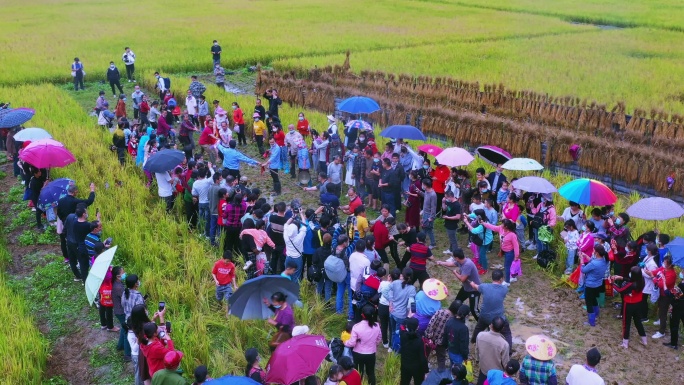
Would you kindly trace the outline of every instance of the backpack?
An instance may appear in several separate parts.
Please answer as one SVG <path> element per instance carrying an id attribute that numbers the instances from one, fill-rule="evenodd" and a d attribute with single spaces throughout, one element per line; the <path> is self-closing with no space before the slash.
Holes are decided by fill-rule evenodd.
<path id="1" fill-rule="evenodd" d="M 548 224 L 548 208 L 544 211 L 540 211 L 535 214 L 530 222 L 530 226 L 534 229 L 538 229 L 543 226 L 547 224 Z M 553 207 L 554 206 L 550 206 L 548 207 Z"/>
<path id="2" fill-rule="evenodd" d="M 473 234 L 471 231 L 469 234 L 469 238 L 470 242 L 471 242 L 478 246 L 478 247 L 483 245 L 484 241 L 484 237 L 485 235 L 483 232 L 480 236 L 480 234 Z"/>
<path id="3" fill-rule="evenodd" d="M 314 265 L 310 265 L 307 270 L 307 278 L 309 282 L 320 282 L 323 277 L 323 271 L 319 269 Z"/>
<path id="4" fill-rule="evenodd" d="M 556 255 L 555 251 L 548 249 L 546 249 L 538 254 L 537 260 L 537 264 L 542 268 L 546 269 L 547 268 L 553 263 L 554 263 L 556 259 Z"/>
<path id="5" fill-rule="evenodd" d="M 343 260 L 335 254 L 331 254 L 331 255 L 327 257 L 324 263 L 324 269 L 328 278 L 332 281 L 338 283 L 345 281 L 347 274 L 347 270 Z"/>
<path id="6" fill-rule="evenodd" d="M 166 77 L 165 77 L 161 79 L 163 79 L 164 85 L 167 90 L 171 89 L 171 82 L 170 78 Z"/>
<path id="7" fill-rule="evenodd" d="M 329 346 L 330 352 L 326 358 L 330 362 L 337 364 L 338 360 L 342 358 L 345 346 L 344 345 L 340 338 L 334 338 L 330 341 Z"/>

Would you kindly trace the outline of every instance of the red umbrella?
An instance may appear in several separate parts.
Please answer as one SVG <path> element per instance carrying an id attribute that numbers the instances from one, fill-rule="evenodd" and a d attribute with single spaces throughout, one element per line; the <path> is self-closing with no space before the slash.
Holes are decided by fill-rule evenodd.
<path id="1" fill-rule="evenodd" d="M 271 356 L 266 368 L 266 383 L 272 383 L 286 385 L 292 384 L 302 379 L 315 374 L 318 370 L 321 364 L 330 351 L 324 336 L 316 335 L 299 335 L 288 340 L 280 344 L 275 350 Z"/>
<path id="2" fill-rule="evenodd" d="M 44 139 L 40 140 L 34 141 L 31 144 L 22 149 L 19 154 L 20 159 L 38 168 L 60 168 L 75 162 L 76 160 L 72 153 L 67 150 L 62 143 L 52 139 Z"/>
<path id="3" fill-rule="evenodd" d="M 435 145 L 431 144 L 423 144 L 419 146 L 418 145 L 418 150 L 422 151 L 430 155 L 435 156 L 439 155 L 443 150 L 443 149 Z"/>

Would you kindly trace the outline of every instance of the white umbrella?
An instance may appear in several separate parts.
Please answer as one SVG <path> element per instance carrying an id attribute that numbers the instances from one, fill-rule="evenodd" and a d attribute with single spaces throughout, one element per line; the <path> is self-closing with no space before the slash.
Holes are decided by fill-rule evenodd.
<path id="1" fill-rule="evenodd" d="M 14 140 L 19 142 L 40 140 L 41 139 L 52 139 L 53 137 L 45 130 L 41 128 L 26 128 L 17 132 L 14 136 Z"/>
<path id="2" fill-rule="evenodd" d="M 503 169 L 511 170 L 524 171 L 533 171 L 542 170 L 544 167 L 540 163 L 533 159 L 527 158 L 513 158 L 508 161 L 502 165 Z"/>
<path id="3" fill-rule="evenodd" d="M 517 189 L 529 192 L 540 193 L 546 194 L 556 192 L 557 190 L 549 181 L 543 178 L 534 176 L 527 176 L 529 177 L 524 177 L 512 182 L 513 187 Z"/>
<path id="4" fill-rule="evenodd" d="M 104 280 L 112 261 L 118 246 L 114 246 L 98 255 L 89 271 L 89 273 L 85 282 L 85 291 L 90 305 L 92 305 L 101 285 Z"/>
<path id="5" fill-rule="evenodd" d="M 626 209 L 627 214 L 633 217 L 648 220 L 653 220 L 658 221 L 678 218 L 684 215 L 684 208 L 679 204 L 671 199 L 659 197 L 643 198 Z"/>

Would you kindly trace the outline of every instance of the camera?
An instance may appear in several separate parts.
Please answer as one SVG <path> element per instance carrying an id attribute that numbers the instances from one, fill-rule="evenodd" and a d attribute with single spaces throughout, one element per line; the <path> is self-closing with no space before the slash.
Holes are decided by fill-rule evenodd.
<path id="1" fill-rule="evenodd" d="M 160 312 L 164 310 L 165 308 L 165 302 L 159 302 L 159 304 L 158 308 Z"/>

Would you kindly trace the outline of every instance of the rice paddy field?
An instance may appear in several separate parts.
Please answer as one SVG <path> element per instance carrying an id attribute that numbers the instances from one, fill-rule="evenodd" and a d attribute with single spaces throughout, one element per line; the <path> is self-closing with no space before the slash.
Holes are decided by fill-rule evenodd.
<path id="1" fill-rule="evenodd" d="M 144 292 L 168 303 L 179 348 L 186 354 L 182 365 L 187 373 L 199 364 L 209 365 L 212 376 L 239 372 L 245 348 L 255 346 L 265 353 L 268 332 L 263 323 L 229 319 L 212 303 L 213 285 L 209 271 L 218 254 L 198 237 L 188 233 L 179 211 L 168 217 L 153 192 L 144 187 L 140 171 L 129 165 L 122 170 L 108 149 L 112 136 L 97 129 L 94 119 L 86 114 L 94 103 L 108 64 L 111 59 L 124 71 L 120 58 L 125 46 L 130 46 L 137 55 L 137 78 L 149 81 L 154 70 L 171 76 L 175 88 L 182 93 L 189 73 L 205 73 L 211 69 L 210 44 L 217 38 L 223 47 L 222 64 L 232 70 L 259 63 L 281 70 L 343 64 L 345 51 L 351 51 L 351 71 L 375 70 L 416 75 L 449 76 L 471 82 L 502 83 L 510 88 L 577 96 L 609 105 L 625 100 L 628 111 L 636 107 L 684 113 L 684 3 L 672 0 L 622 2 L 613 0 L 546 1 L 538 0 L 385 1 L 272 0 L 191 2 L 175 0 L 166 1 L 4 0 L 0 14 L 0 100 L 37 109 L 30 125 L 45 128 L 75 154 L 79 162 L 54 173 L 76 179 L 83 190 L 91 180 L 98 185 L 97 205 L 103 213 L 106 234 L 113 236 L 121 251 L 114 260 L 142 276 Z M 544 271 L 537 269 L 526 252 L 523 283 L 506 299 L 517 342 L 516 353 L 521 359 L 524 337 L 541 332 L 554 336 L 561 350 L 557 360 L 562 378 L 591 345 L 600 346 L 605 359 L 599 370 L 609 384 L 657 383 L 668 385 L 684 383 L 681 371 L 662 373 L 662 362 L 680 362 L 683 355 L 664 350 L 657 339 L 646 348 L 632 345 L 629 357 L 650 357 L 634 372 L 618 349 L 620 324 L 614 319 L 602 317 L 600 329 L 582 329 L 582 303 L 561 281 L 559 269 Z M 0 323 L 13 326 L 0 328 L 0 378 L 3 383 L 43 384 L 126 383 L 124 379 L 101 380 L 97 358 L 71 362 L 89 376 L 73 377 L 59 369 L 62 351 L 54 350 L 75 331 L 55 337 L 37 320 L 46 315 L 33 311 L 36 302 L 27 297 L 11 266 L 28 261 L 15 243 L 24 241 L 5 232 L 0 247 L 0 267 L 10 273 L 0 275 Z M 313 332 L 336 335 L 345 320 L 326 311 L 307 286 L 303 286 L 307 311 L 297 311 L 297 322 L 311 326 Z M 380 355 L 379 384 L 397 384 L 399 365 L 396 355 Z M 86 92 L 70 92 L 69 65 L 76 56 L 86 65 Z M 252 96 L 233 96 L 210 86 L 206 99 L 221 99 L 224 106 L 234 101 L 251 108 Z M 682 234 L 684 223 L 670 220 L 657 226 L 669 234 Z M 304 110 L 314 127 L 326 124 L 324 112 Z M 299 106 L 282 106 L 283 122 L 295 122 Z M 283 201 L 303 196 L 298 188 L 285 184 Z M 633 221 L 633 233 L 640 234 L 654 226 L 653 222 Z M 267 192 L 271 182 L 248 170 L 257 185 Z M 52 262 L 47 264 L 70 280 L 68 268 Z M 569 176 L 545 174 L 556 185 L 566 182 Z M 623 197 L 618 206 L 624 208 L 639 197 Z M 6 223 L 14 221 L 9 210 L 1 216 Z M 98 326 L 91 323 L 85 333 L 98 333 Z M 451 280 L 450 274 L 435 271 L 438 277 Z M 560 211 L 568 204 L 560 199 L 556 207 Z M 5 177 L 0 183 L 13 185 L 11 178 Z M 306 204 L 313 205 L 316 199 L 304 197 Z M 557 243 L 561 261 L 565 250 Z M 438 233 L 438 242 L 444 243 L 445 235 Z M 24 210 L 16 215 L 30 217 Z"/>

